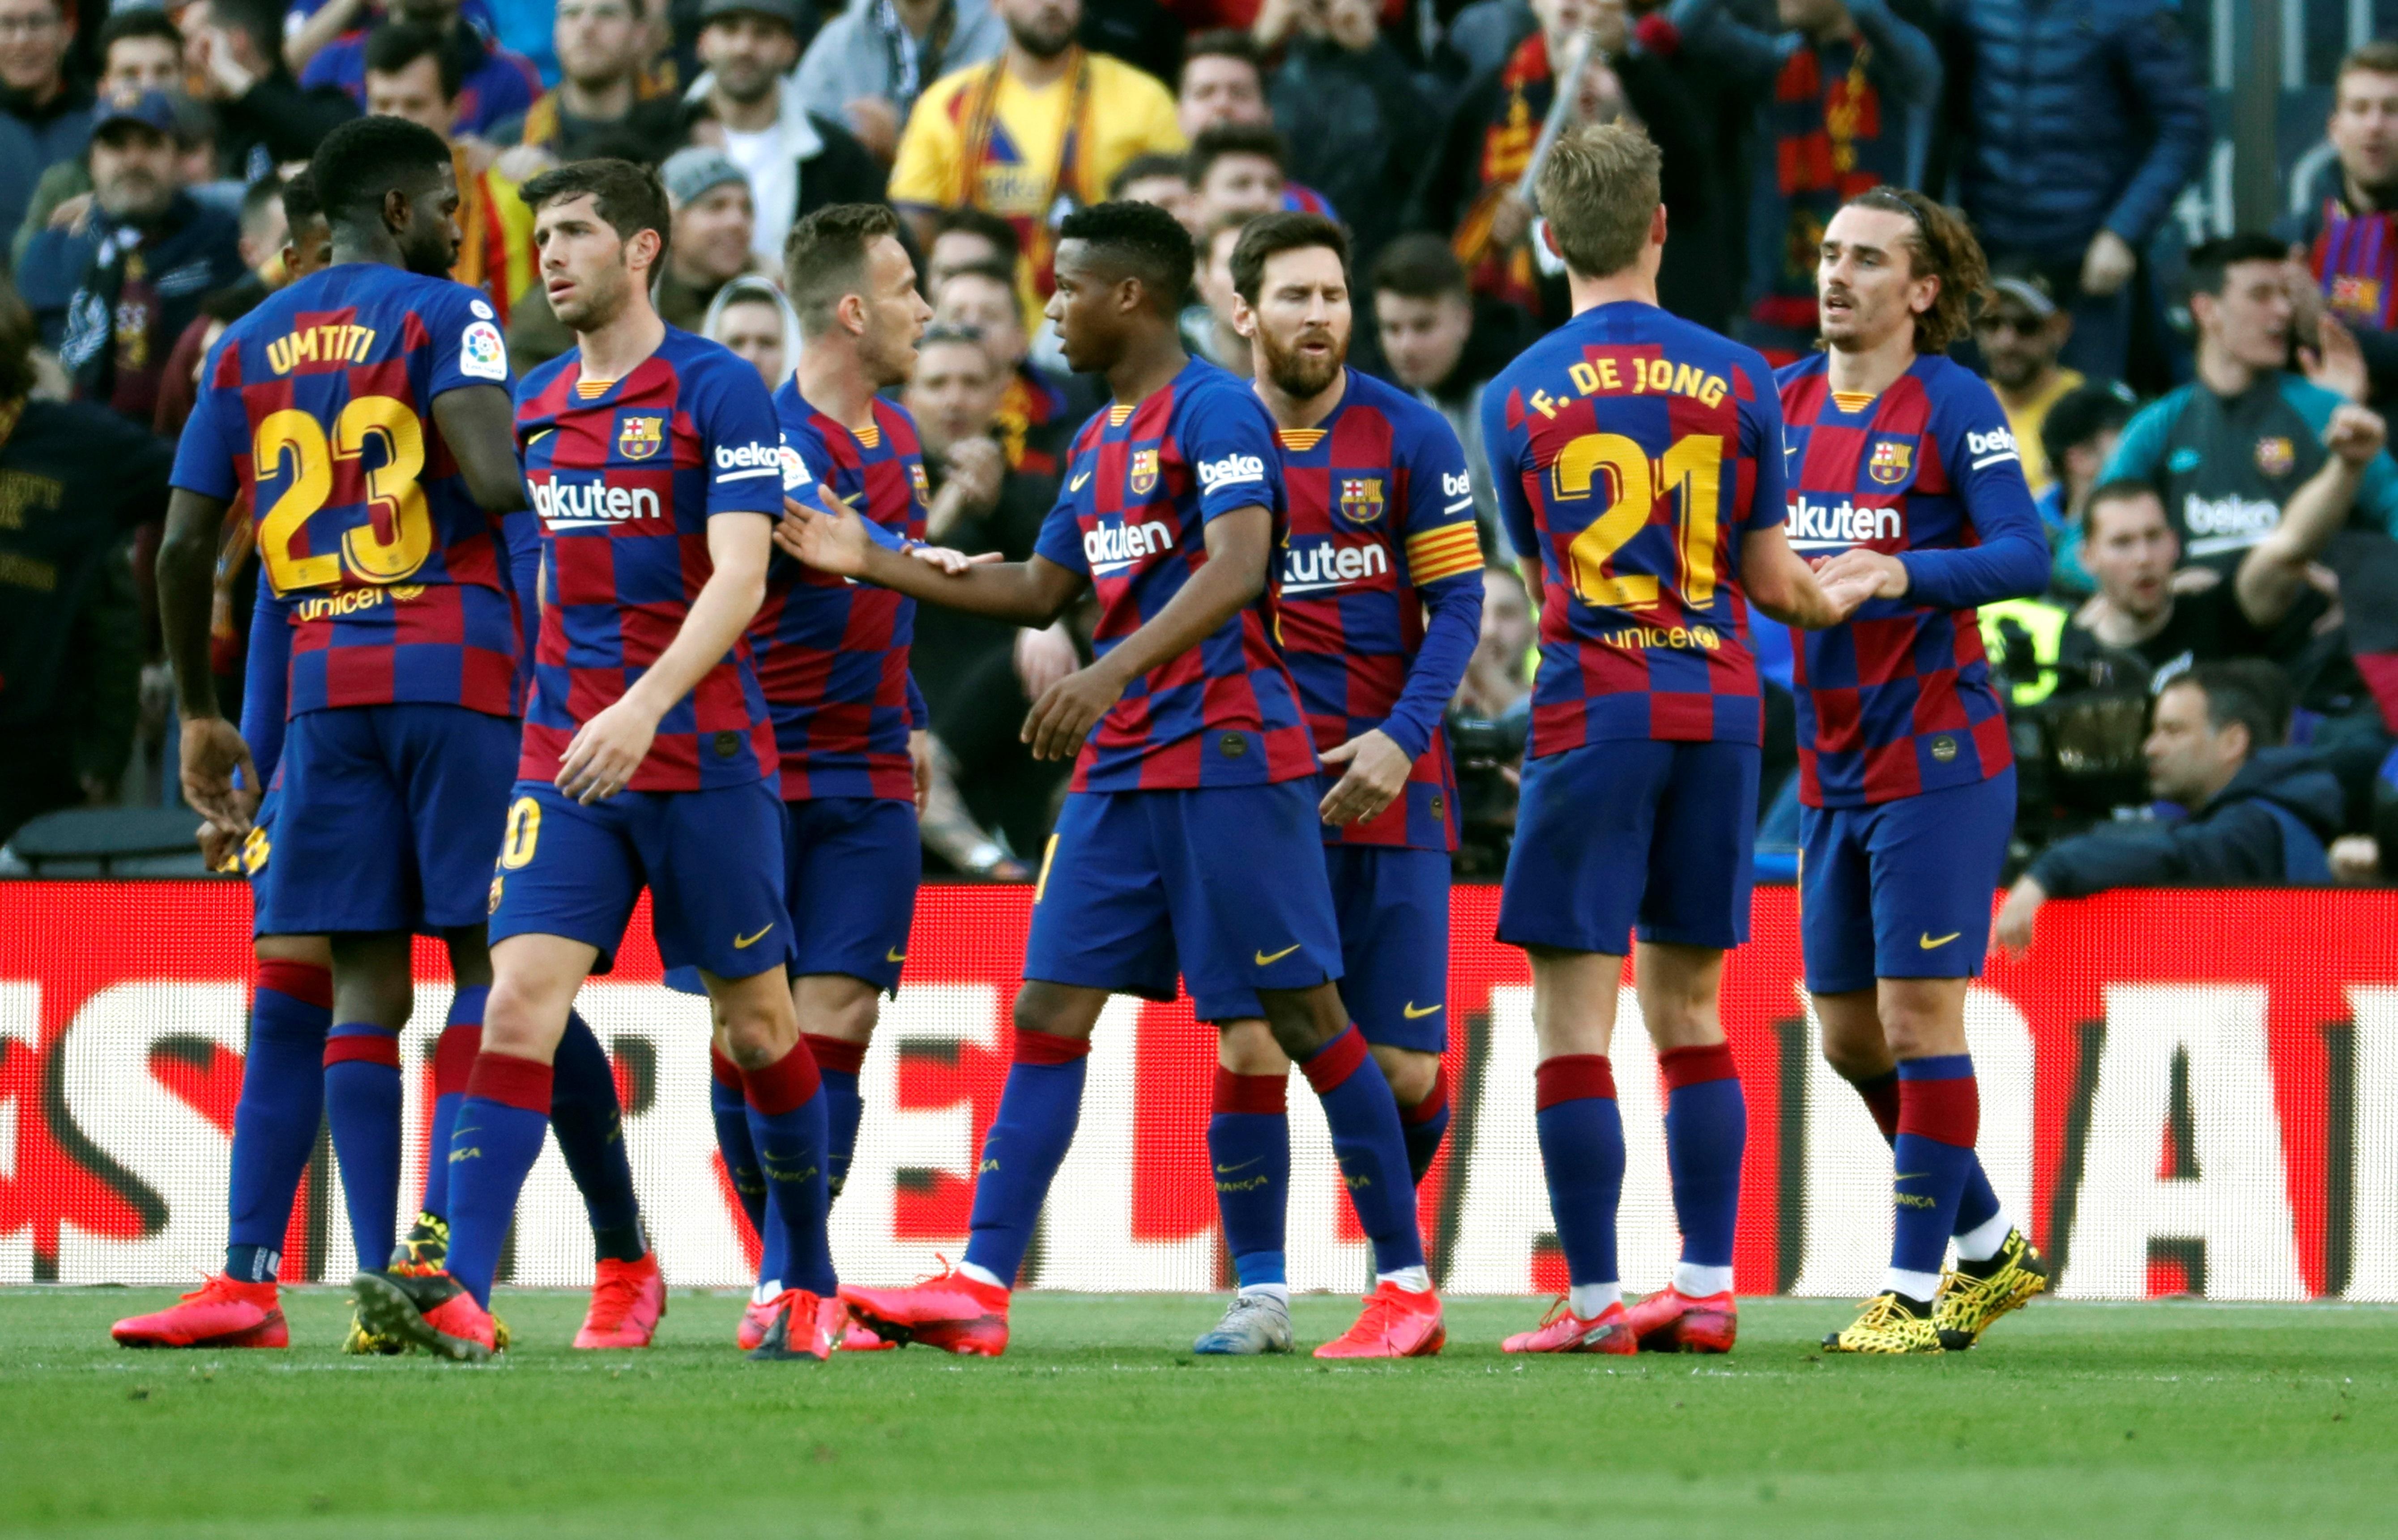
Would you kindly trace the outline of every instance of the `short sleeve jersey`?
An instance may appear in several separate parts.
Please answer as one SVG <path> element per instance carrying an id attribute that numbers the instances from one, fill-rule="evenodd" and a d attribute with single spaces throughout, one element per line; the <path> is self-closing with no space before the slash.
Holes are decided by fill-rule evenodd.
<path id="1" fill-rule="evenodd" d="M 913 801 L 908 681 L 916 601 L 895 592 L 822 574 L 778 551 L 770 569 L 766 598 L 748 632 L 774 724 L 784 799 L 861 797 Z M 856 433 L 810 406 L 788 378 L 773 396 L 783 436 L 782 486 L 795 494 L 820 484 L 880 529 L 902 540 L 922 540 L 925 532 L 927 480 L 914 422 L 903 408 L 878 398 L 872 403 L 873 425 Z"/>
<path id="2" fill-rule="evenodd" d="M 1986 382 L 1941 355 L 1924 355 L 1878 397 L 1832 392 L 1822 354 L 1784 369 L 1779 375 L 1790 469 L 1786 534 L 1795 552 L 1812 561 L 1857 547 L 1888 554 L 1972 547 L 2003 509 L 2034 520 L 2018 452 L 2002 408 Z M 1795 669 L 1801 802 L 1819 807 L 1859 806 L 1994 777 L 2013 764 L 2006 718 L 1992 682 L 1975 611 L 1931 608 L 1904 598 L 1870 601 L 1840 627 L 1803 633 Z"/>
<path id="3" fill-rule="evenodd" d="M 179 446 L 172 484 L 228 503 L 246 492 L 258 517 L 257 549 L 272 590 L 293 602 L 289 712 L 402 702 L 454 704 L 498 716 L 513 716 L 519 645 L 499 519 L 475 504 L 433 416 L 433 400 L 451 389 L 510 385 L 505 343 L 488 301 L 465 286 L 377 263 L 334 265 L 275 293 L 231 327 L 204 363 L 196 404 Z"/>
<path id="4" fill-rule="evenodd" d="M 620 697 L 671 644 L 713 570 L 707 544 L 708 520 L 726 514 L 779 516 L 782 497 L 780 444 L 771 399 L 753 367 L 718 344 L 668 326 L 660 347 L 619 380 L 586 379 L 577 348 L 529 373 L 518 388 L 517 433 L 532 503 L 542 522 L 542 619 L 519 770 L 522 779 L 553 779 L 576 729 Z M 627 785 L 635 791 L 687 791 L 750 783 L 776 774 L 773 729 L 746 633 L 661 720 L 649 753 Z"/>
<path id="5" fill-rule="evenodd" d="M 1289 528 L 1279 552 L 1280 638 L 1317 750 L 1328 750 L 1382 724 L 1398 700 L 1425 633 L 1423 593 L 1444 584 L 1480 585 L 1481 554 L 1471 486 L 1459 439 L 1437 412 L 1393 386 L 1351 370 L 1340 405 L 1315 427 L 1278 429 Z M 1406 791 L 1377 817 L 1344 827 L 1326 825 L 1326 843 L 1454 850 L 1456 839 L 1455 775 L 1444 734 L 1436 727 L 1429 748 L 1414 761 Z"/>
<path id="6" fill-rule="evenodd" d="M 1769 368 L 1758 353 L 1645 304 L 1620 302 L 1584 311 L 1524 352 L 1483 391 L 1484 439 L 1502 518 L 1517 551 L 1539 553 L 1544 574 L 1529 751 L 1536 758 L 1606 740 L 1761 742 L 1763 702 L 1737 578 L 1742 536 L 1781 517 L 1781 421 Z"/>
<path id="7" fill-rule="evenodd" d="M 1272 418 L 1241 381 L 1213 365 L 1194 358 L 1169 384 L 1135 404 L 1111 404 L 1091 419 L 1073 440 L 1059 497 L 1044 522 L 1035 554 L 1090 578 L 1099 609 L 1092 642 L 1103 656 L 1159 613 L 1206 561 L 1205 524 L 1212 517 L 1259 505 L 1272 512 L 1277 546 L 1285 531 L 1286 512 Z M 1273 643 L 1276 598 L 1272 585 L 1195 647 L 1142 675 L 1098 724 L 1079 754 L 1071 787 L 1073 790 L 1111 791 L 1259 785 L 1309 777 L 1319 768 L 1290 672 Z"/>

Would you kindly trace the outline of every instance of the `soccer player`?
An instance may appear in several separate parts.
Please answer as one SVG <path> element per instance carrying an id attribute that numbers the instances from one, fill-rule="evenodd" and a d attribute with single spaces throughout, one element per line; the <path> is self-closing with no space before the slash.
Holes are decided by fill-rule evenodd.
<path id="1" fill-rule="evenodd" d="M 671 217 L 655 174 L 621 161 L 595 160 L 560 168 L 527 182 L 547 299 L 578 344 L 519 384 L 515 425 L 542 534 L 540 640 L 515 788 L 490 895 L 494 980 L 448 1153 L 450 1239 L 443 1269 L 362 1271 L 353 1283 L 369 1326 L 452 1359 L 484 1360 L 500 1346 L 487 1304 L 503 1241 L 549 1122 L 554 1057 L 583 979 L 608 967 L 643 885 L 651 886 L 659 949 L 668 966 L 697 966 L 746 1087 L 750 1125 L 787 1246 L 767 1259 L 768 1277 L 789 1279 L 761 1356 L 825 1358 L 838 1317 L 825 1238 L 824 1097 L 791 1014 L 774 739 L 744 632 L 761 601 L 781 463 L 772 407 L 756 371 L 721 347 L 664 325 L 650 302 L 650 276 L 662 257 Z"/>
<path id="2" fill-rule="evenodd" d="M 1863 595 L 1826 592 L 1783 539 L 1780 413 L 1762 357 L 1657 308 L 1656 281 L 1667 237 L 1656 146 L 1637 127 L 1582 127 L 1559 138 L 1540 175 L 1539 201 L 1568 274 L 1573 317 L 1503 370 L 1483 394 L 1484 426 L 1500 508 L 1541 608 L 1542 654 L 1516 835 L 1505 875 L 1497 935 L 1529 953 L 1537 1052 L 1537 1134 L 1570 1290 L 1537 1329 L 1506 1338 L 1506 1352 L 1727 1351 L 1737 1333 L 1731 1261 L 1746 1116 L 1718 1006 L 1723 952 L 1746 938 L 1763 703 L 1742 601 L 1792 625 L 1830 625 Z M 1609 1053 L 1628 935 L 1637 935 L 1637 999 L 1667 1087 L 1666 1148 L 1683 1250 L 1671 1286 L 1628 1312 L 1621 1298 L 1615 1235 L 1625 1154 Z"/>
<path id="3" fill-rule="evenodd" d="M 390 119 L 345 124 L 320 146 L 313 179 L 331 231 L 330 266 L 278 292 L 234 326 L 204 367 L 203 389 L 179 453 L 159 587 L 184 724 L 182 758 L 186 798 L 221 829 L 249 831 L 260 777 L 241 735 L 217 713 L 208 663 L 209 574 L 226 507 L 240 493 L 256 508 L 264 582 L 291 604 L 287 732 L 276 773 L 281 796 L 255 923 L 260 936 L 330 935 L 332 976 L 323 1087 L 360 1265 L 377 1265 L 394 1243 L 399 1157 L 399 1031 L 411 1012 L 410 932 L 440 933 L 464 1002 L 490 979 L 481 910 L 513 758 L 518 639 L 498 515 L 523 503 L 508 429 L 505 348 L 478 295 L 444 278 L 458 242 L 450 155 L 437 135 Z M 235 1207 L 247 1216 L 229 1270 L 262 1284 L 283 1223 L 315 1125 L 315 1089 L 293 1066 L 310 1028 L 290 1009 L 253 1070 L 258 1099 L 278 1102 L 273 1152 L 236 1165 Z"/>
<path id="4" fill-rule="evenodd" d="M 1319 213 L 1274 212 L 1251 222 L 1232 254 L 1235 328 L 1251 342 L 1254 390 L 1273 415 L 1289 517 L 1277 574 L 1281 645 L 1326 771 L 1318 810 L 1343 954 L 1342 995 L 1399 1103 L 1411 1176 L 1420 1184 L 1449 1122 L 1440 1058 L 1447 1045 L 1449 858 L 1456 838 L 1456 788 L 1441 720 L 1479 637 L 1483 586 L 1474 504 L 1462 448 L 1442 416 L 1407 394 L 1344 365 L 1353 326 L 1345 232 Z M 1287 1353 L 1291 1346 L 1284 1239 L 1290 1153 L 1285 1099 L 1290 1065 L 1252 1006 L 1222 1022 L 1207 1148 L 1238 1292 L 1221 1321 L 1193 1345 L 1202 1354 Z"/>
<path id="5" fill-rule="evenodd" d="M 1866 581 L 1872 600 L 1845 626 L 1806 638 L 1796 665 L 1802 813 L 1801 927 L 1806 977 L 1829 1063 L 1861 1092 L 1895 1152 L 1895 1230 L 1885 1285 L 1852 1325 L 1825 1340 L 1833 1351 L 1914 1353 L 1969 1346 L 1990 1322 L 2046 1287 L 2042 1263 L 2001 1209 L 1974 1153 L 1979 1106 L 1963 1024 L 1967 988 L 1987 952 L 1992 903 L 2017 804 L 2006 717 L 1989 677 L 1974 606 L 2042 591 L 2051 561 L 2005 414 L 1987 384 L 1947 358 L 1988 276 L 1985 258 L 1961 216 L 1916 192 L 1877 188 L 1848 202 L 1825 227 L 1817 277 L 1824 350 L 1781 371 L 1792 547 L 1820 561 L 1825 582 Z M 1945 1278 L 1941 1264 L 1953 1232 L 1960 1263 Z"/>
<path id="6" fill-rule="evenodd" d="M 1010 1291 L 1077 1120 L 1091 1033 L 1111 991 L 1171 999 L 1179 968 L 1203 1020 L 1230 1019 L 1258 1000 L 1281 1048 L 1300 1063 L 1323 1101 L 1344 1178 L 1377 1257 L 1378 1284 L 1356 1324 L 1318 1357 L 1392 1357 L 1435 1353 L 1444 1340 L 1439 1304 L 1424 1267 L 1396 1102 L 1334 985 L 1342 965 L 1316 815 L 1316 761 L 1290 673 L 1275 649 L 1269 559 L 1284 530 L 1271 417 L 1237 379 L 1183 352 L 1175 316 L 1194 265 L 1191 237 L 1168 212 L 1147 204 L 1109 201 L 1063 221 L 1050 314 L 1074 368 L 1106 374 L 1114 400 L 1076 435 L 1061 492 L 1030 561 L 944 573 L 873 545 L 858 518 L 792 509 L 777 535 L 812 565 L 1025 626 L 1046 627 L 1087 588 L 1097 591 L 1096 662 L 1044 690 L 1021 730 L 1038 758 L 1078 757 L 1071 790 L 1044 861 L 1014 1020 L 1014 1062 L 977 1169 L 971 1242 L 958 1268 L 915 1289 L 843 1289 L 850 1308 L 882 1337 L 992 1357 L 1005 1349 Z"/>

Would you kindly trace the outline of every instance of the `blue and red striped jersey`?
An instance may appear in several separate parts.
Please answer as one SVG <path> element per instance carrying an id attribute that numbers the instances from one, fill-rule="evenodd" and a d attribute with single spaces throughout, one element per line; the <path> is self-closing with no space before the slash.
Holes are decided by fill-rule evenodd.
<path id="1" fill-rule="evenodd" d="M 1246 507 L 1265 506 L 1273 515 L 1277 545 L 1286 522 L 1273 419 L 1243 382 L 1205 360 L 1192 359 L 1170 383 L 1135 404 L 1110 404 L 1082 427 L 1070 452 L 1065 480 L 1037 540 L 1036 555 L 1090 578 L 1100 609 L 1092 640 L 1103 656 L 1165 607 L 1207 558 L 1203 529 L 1207 519 Z M 1195 647 L 1143 675 L 1100 722 L 1078 755 L 1071 790 L 1111 791 L 1269 784 L 1313 775 L 1318 766 L 1290 674 L 1273 642 L 1276 586 L 1269 582 L 1258 599 Z"/>
<path id="2" fill-rule="evenodd" d="M 451 704 L 512 717 L 519 647 L 499 519 L 475 504 L 432 415 L 434 399 L 454 388 L 509 385 L 506 348 L 490 304 L 474 290 L 380 263 L 355 263 L 330 267 L 276 293 L 230 327 L 203 366 L 196 405 L 180 441 L 172 484 L 228 503 L 246 492 L 258 514 L 257 547 L 269 587 L 292 604 L 288 713 L 397 702 Z"/>
<path id="3" fill-rule="evenodd" d="M 1517 550 L 1539 553 L 1544 571 L 1529 751 L 1535 758 L 1611 739 L 1761 742 L 1763 703 L 1738 581 L 1742 536 L 1782 515 L 1781 413 L 1762 356 L 1650 304 L 1620 301 L 1583 312 L 1522 353 L 1483 392 L 1484 438 L 1502 514 Z"/>
<path id="4" fill-rule="evenodd" d="M 770 568 L 766 599 L 748 630 L 759 676 L 773 718 L 784 798 L 863 797 L 913 801 L 914 790 L 908 739 L 917 721 L 909 677 L 909 654 L 916 601 L 895 592 L 816 572 L 778 550 Z M 812 485 L 828 489 L 871 524 L 904 541 L 924 537 L 928 487 L 915 423 L 904 408 L 877 397 L 871 403 L 873 426 L 856 433 L 806 403 L 788 378 L 772 398 L 783 434 L 783 485 L 796 495 Z"/>
<path id="5" fill-rule="evenodd" d="M 670 645 L 713 570 L 707 544 L 708 520 L 729 514 L 780 516 L 781 452 L 772 402 L 754 368 L 717 344 L 668 326 L 659 348 L 618 381 L 586 378 L 577 348 L 527 374 L 517 391 L 517 432 L 532 501 L 543 525 L 541 624 L 519 770 L 521 778 L 552 780 L 577 728 L 619 698 Z M 651 750 L 626 789 L 640 791 L 697 790 L 753 782 L 776 773 L 773 728 L 746 634 L 660 721 Z"/>
<path id="6" fill-rule="evenodd" d="M 1478 637 L 1482 593 L 1481 557 L 1471 484 L 1462 446 L 1444 417 L 1413 396 L 1350 369 L 1339 405 L 1314 427 L 1277 429 L 1290 522 L 1279 553 L 1280 641 L 1319 753 L 1379 728 L 1414 759 L 1406 791 L 1378 817 L 1348 827 L 1325 826 L 1326 842 L 1452 851 L 1456 844 L 1456 788 L 1442 719 Z M 1427 605 L 1448 633 L 1427 650 Z"/>
<path id="7" fill-rule="evenodd" d="M 2041 592 L 2049 577 L 2049 552 L 2004 412 L 1987 384 L 1941 355 L 1924 355 L 1878 397 L 1835 393 L 1821 353 L 1785 368 L 1778 377 L 1790 472 L 1786 532 L 1793 550 L 1812 560 L 1858 547 L 1898 556 L 1909 572 L 1909 592 L 1896 600 L 1871 600 L 1840 627 L 1804 633 L 1795 664 L 1801 800 L 1812 806 L 1860 806 L 1996 777 L 2013 764 L 2006 718 L 1992 683 L 1974 605 Z"/>

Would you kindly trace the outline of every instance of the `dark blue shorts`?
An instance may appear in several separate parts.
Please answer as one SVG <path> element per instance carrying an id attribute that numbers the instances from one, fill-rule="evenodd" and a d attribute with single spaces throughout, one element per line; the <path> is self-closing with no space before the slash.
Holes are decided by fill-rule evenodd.
<path id="1" fill-rule="evenodd" d="M 518 723 L 450 704 L 404 703 L 318 709 L 290 719 L 278 771 L 279 801 L 274 818 L 271 856 L 256 886 L 255 931 L 262 936 L 410 931 L 430 933 L 478 924 L 484 919 L 491 862 L 499 843 L 518 754 Z"/>
<path id="2" fill-rule="evenodd" d="M 910 803 L 886 798 L 840 797 L 784 803 L 784 887 L 796 953 L 789 966 L 794 975 L 832 974 L 855 977 L 895 995 L 907 952 L 913 909 L 923 866 L 916 811 Z M 690 994 L 705 993 L 694 968 L 675 968 L 664 981 Z"/>
<path id="3" fill-rule="evenodd" d="M 1860 807 L 1802 808 L 1799 873 L 1801 935 L 1807 989 L 1815 993 L 1843 993 L 1873 988 L 1877 978 L 1956 978 L 1979 976 L 1987 948 L 1993 900 L 2016 814 L 2016 777 L 2013 767 L 1987 780 Z"/>
<path id="4" fill-rule="evenodd" d="M 264 936 L 264 884 L 272 855 L 274 825 L 281 799 L 279 783 L 272 783 L 252 817 L 253 826 L 236 855 L 237 869 L 250 885 L 253 904 L 253 939 Z"/>
<path id="5" fill-rule="evenodd" d="M 1497 938 L 1505 944 L 1623 955 L 1636 925 L 1641 941 L 1727 949 L 1747 939 L 1760 754 L 1755 744 L 1635 740 L 1605 741 L 1525 762 L 1517 824 L 1503 883 Z"/>
<path id="6" fill-rule="evenodd" d="M 685 792 L 625 791 L 586 807 L 546 780 L 517 781 L 495 871 L 489 877 L 490 939 L 493 944 L 519 934 L 546 934 L 583 942 L 600 952 L 593 973 L 608 973 L 642 888 L 652 891 L 653 935 L 667 968 L 694 967 L 729 979 L 786 966 L 791 952 L 791 922 L 783 898 L 783 809 L 772 782 Z"/>
<path id="7" fill-rule="evenodd" d="M 1179 970 L 1202 1020 L 1228 1020 L 1257 1013 L 1256 991 L 1305 989 L 1341 977 L 1340 939 L 1326 873 L 1314 777 L 1263 786 L 1069 794 L 1046 850 L 1028 937 L 1026 979 L 1171 1000 Z"/>
<path id="8" fill-rule="evenodd" d="M 1341 1001 L 1369 1044 L 1436 1054 L 1446 1051 L 1450 858 L 1443 851 L 1369 845 L 1326 845 L 1325 855 L 1342 954 Z M 1250 1002 L 1236 1016 L 1262 1017 L 1251 991 Z"/>

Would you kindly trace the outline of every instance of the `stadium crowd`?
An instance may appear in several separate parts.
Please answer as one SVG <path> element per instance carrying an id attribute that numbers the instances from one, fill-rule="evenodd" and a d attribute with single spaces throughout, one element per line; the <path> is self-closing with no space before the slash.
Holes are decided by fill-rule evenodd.
<path id="1" fill-rule="evenodd" d="M 902 398 L 923 429 L 935 542 L 1024 560 L 1056 494 L 1062 445 L 1099 401 L 1042 322 L 1057 223 L 1073 208 L 1122 196 L 1165 206 L 1192 231 L 1202 263 L 1181 328 L 1191 351 L 1246 375 L 1250 349 L 1233 326 L 1232 248 L 1247 221 L 1275 209 L 1330 212 L 1353 232 L 1356 361 L 1440 410 L 1466 446 L 1488 567 L 1480 645 L 1449 713 L 1465 829 L 1460 873 L 1495 879 L 1512 830 L 1536 627 L 1481 457 L 1480 387 L 1569 310 L 1525 179 L 1550 120 L 1636 120 L 1660 146 L 1672 249 L 1659 289 L 1665 307 L 1789 362 L 1814 343 L 1816 245 L 1833 210 L 1877 183 L 1926 188 L 1963 210 L 1996 274 L 1957 357 L 1989 378 L 2006 410 L 2056 556 L 2052 592 L 1983 612 L 2024 772 L 2014 906 L 2026 933 L 2040 899 L 2128 883 L 2378 881 L 2398 684 L 2398 489 L 2381 415 L 2398 398 L 2398 43 L 2368 43 L 2340 64 L 2324 176 L 2301 219 L 2184 250 L 2169 212 L 2213 143 L 2204 88 L 2176 10 L 2145 0 L 2047 8 L 2021 0 L 855 0 L 842 12 L 783 0 L 204 0 L 160 6 L 0 0 L 0 209 L 14 291 L 0 334 L 0 838 L 47 810 L 173 797 L 169 696 L 151 577 L 170 451 L 214 337 L 282 282 L 285 246 L 309 238 L 299 170 L 328 130 L 361 112 L 412 119 L 452 145 L 465 237 L 455 276 L 486 294 L 521 371 L 572 344 L 538 285 L 522 183 L 562 162 L 607 155 L 659 166 L 675 222 L 655 299 L 666 320 L 723 342 L 775 383 L 796 364 L 800 328 L 777 283 L 793 223 L 827 204 L 886 200 L 897 209 L 935 317 Z M 1029 702 L 1091 655 L 1087 610 L 1040 631 L 928 608 L 913 650 L 938 765 L 923 831 L 928 870 L 1025 881 L 1062 794 L 1065 765 L 1034 760 L 1017 736 Z M 1790 859 L 1798 808 L 1789 640 L 1757 616 L 1769 697 L 1761 860 Z M 220 563 L 217 674 L 228 711 L 237 709 L 255 570 L 246 530 Z"/>

